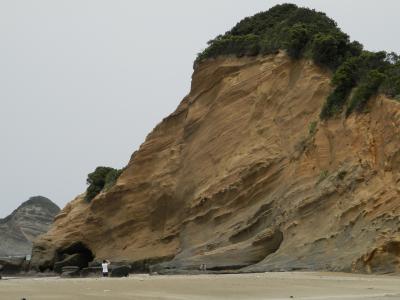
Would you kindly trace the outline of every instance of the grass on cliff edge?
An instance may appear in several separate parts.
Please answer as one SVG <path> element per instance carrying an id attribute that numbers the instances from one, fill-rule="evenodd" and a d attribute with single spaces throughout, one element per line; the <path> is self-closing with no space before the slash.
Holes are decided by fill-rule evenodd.
<path id="1" fill-rule="evenodd" d="M 238 23 L 229 31 L 208 42 L 208 46 L 203 52 L 199 53 L 195 63 L 196 67 L 201 61 L 211 58 L 215 58 L 222 55 L 251 56 L 264 55 L 277 53 L 281 49 L 285 50 L 292 59 L 306 58 L 311 59 L 318 65 L 331 69 L 334 73 L 332 81 L 334 88 L 324 104 L 320 115 L 320 119 L 328 119 L 345 111 L 347 116 L 354 112 L 363 112 L 370 98 L 379 92 L 400 100 L 400 58 L 396 53 L 372 52 L 363 49 L 363 45 L 356 41 L 350 41 L 349 36 L 340 30 L 336 22 L 328 17 L 324 13 L 290 4 L 275 5 L 269 10 L 244 19 Z"/>

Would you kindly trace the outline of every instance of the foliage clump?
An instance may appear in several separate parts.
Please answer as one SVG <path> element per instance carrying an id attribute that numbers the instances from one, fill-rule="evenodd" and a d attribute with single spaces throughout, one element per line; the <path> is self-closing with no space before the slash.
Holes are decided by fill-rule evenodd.
<path id="1" fill-rule="evenodd" d="M 208 47 L 197 56 L 196 63 L 208 58 L 214 58 L 221 55 L 252 56 L 263 54 L 272 54 L 281 49 L 285 49 L 292 58 L 299 58 L 303 56 L 314 57 L 316 62 L 326 65 L 334 67 L 350 53 L 353 45 L 349 42 L 349 37 L 338 28 L 335 22 L 323 13 L 305 8 L 300 8 L 293 4 L 284 4 L 275 6 L 268 11 L 259 13 L 251 17 L 246 18 L 241 21 L 229 31 L 208 42 Z"/>
<path id="2" fill-rule="evenodd" d="M 354 94 L 351 98 L 348 106 L 346 111 L 346 115 L 350 115 L 353 111 L 362 112 L 365 107 L 367 102 L 377 91 L 379 87 L 384 80 L 385 79 L 385 75 L 376 70 L 373 70 L 368 73 L 366 77 L 355 90 Z"/>
<path id="3" fill-rule="evenodd" d="M 215 58 L 221 55 L 252 56 L 271 54 L 276 53 L 280 50 L 285 50 L 288 55 L 294 59 L 306 58 L 311 59 L 318 65 L 329 69 L 334 73 L 332 81 L 333 90 L 327 98 L 320 115 L 322 120 L 334 117 L 344 111 L 348 117 L 352 112 L 364 112 L 369 100 L 374 94 L 381 92 L 393 98 L 400 100 L 400 58 L 396 53 L 376 52 L 376 53 L 363 50 L 363 45 L 356 41 L 350 41 L 349 36 L 340 30 L 335 21 L 327 17 L 324 13 L 290 4 L 275 5 L 269 10 L 244 19 L 238 23 L 229 31 L 208 42 L 208 46 L 203 52 L 199 53 L 195 62 L 195 66 L 205 59 Z"/>
<path id="4" fill-rule="evenodd" d="M 87 181 L 88 187 L 86 191 L 85 200 L 89 202 L 98 195 L 101 191 L 110 189 L 116 182 L 118 178 L 121 174 L 123 170 L 121 169 L 115 169 L 110 167 L 98 166 L 93 173 L 88 174 Z"/>
<path id="5" fill-rule="evenodd" d="M 386 77 L 381 86 L 381 91 L 387 95 L 400 101 L 400 56 L 393 52 L 386 55 L 386 60 L 388 63 L 385 72 Z"/>
<path id="6" fill-rule="evenodd" d="M 396 85 L 396 70 L 400 76 L 400 68 L 390 61 L 391 55 L 383 51 L 377 52 L 362 51 L 358 56 L 352 56 L 341 64 L 337 69 L 333 76 L 332 83 L 335 87 L 333 91 L 328 97 L 327 101 L 323 107 L 320 115 L 322 119 L 326 119 L 333 117 L 339 113 L 345 108 L 346 116 L 349 116 L 352 112 L 356 112 L 360 113 L 365 111 L 368 101 L 372 96 L 379 92 L 383 93 L 393 98 L 398 90 L 400 93 L 400 77 Z"/>
<path id="7" fill-rule="evenodd" d="M 111 169 L 107 174 L 105 178 L 104 190 L 108 190 L 115 185 L 116 182 L 120 175 L 122 174 L 123 170 L 124 169 Z"/>

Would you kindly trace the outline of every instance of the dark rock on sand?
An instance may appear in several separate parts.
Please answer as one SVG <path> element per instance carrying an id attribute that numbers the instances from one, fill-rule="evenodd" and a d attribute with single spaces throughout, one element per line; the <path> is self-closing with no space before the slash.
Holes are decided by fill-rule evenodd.
<path id="1" fill-rule="evenodd" d="M 129 276 L 131 269 L 129 265 L 124 265 L 120 266 L 112 266 L 111 269 L 111 277 L 125 277 Z"/>

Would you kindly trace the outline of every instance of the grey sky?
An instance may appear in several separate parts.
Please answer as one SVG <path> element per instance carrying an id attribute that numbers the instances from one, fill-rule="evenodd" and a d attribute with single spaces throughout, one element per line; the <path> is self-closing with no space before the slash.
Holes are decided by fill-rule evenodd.
<path id="1" fill-rule="evenodd" d="M 123 167 L 153 127 L 173 110 L 189 90 L 193 61 L 197 53 L 204 48 L 208 40 L 226 31 L 244 17 L 288 1 L 253 0 L 249 1 L 215 0 L 123 1 L 79 0 L 59 1 L 1 0 L 0 7 L 0 167 L 0 217 L 7 215 L 22 202 L 33 195 L 43 195 L 63 206 L 76 195 L 84 191 L 86 175 L 99 165 Z M 398 37 L 400 2 L 396 0 L 376 1 L 321 0 L 291 2 L 323 11 L 336 20 L 342 29 L 371 50 L 384 50 L 400 52 L 400 41 Z"/>

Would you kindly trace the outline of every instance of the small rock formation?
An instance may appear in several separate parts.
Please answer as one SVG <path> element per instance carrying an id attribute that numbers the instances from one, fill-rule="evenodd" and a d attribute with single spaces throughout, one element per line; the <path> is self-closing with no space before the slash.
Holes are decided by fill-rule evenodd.
<path id="1" fill-rule="evenodd" d="M 32 197 L 22 204 L 11 214 L 5 218 L 0 220 L 0 257 L 15 256 L 25 256 L 31 254 L 32 246 L 34 239 L 48 230 L 53 221 L 55 216 L 60 210 L 60 208 L 50 200 L 41 196 Z"/>
<path id="2" fill-rule="evenodd" d="M 131 268 L 129 265 L 123 265 L 119 266 L 111 266 L 110 271 L 111 269 L 111 273 L 110 276 L 113 277 L 125 277 L 129 276 L 129 275 Z"/>

